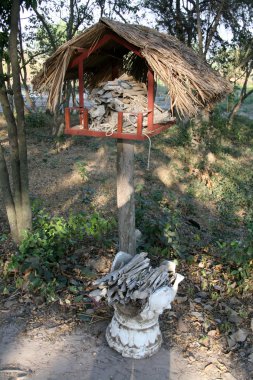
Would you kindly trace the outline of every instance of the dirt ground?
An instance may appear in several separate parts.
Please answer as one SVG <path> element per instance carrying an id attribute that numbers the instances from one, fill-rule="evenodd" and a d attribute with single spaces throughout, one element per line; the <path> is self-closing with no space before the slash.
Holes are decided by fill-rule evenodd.
<path id="1" fill-rule="evenodd" d="M 22 307 L 20 307 L 10 314 L 7 308 L 1 311 L 0 342 L 0 380 L 24 379 L 53 380 L 77 380 L 81 379 L 98 380 L 198 380 L 217 380 L 250 379 L 244 372 L 239 363 L 233 362 L 232 358 L 227 355 L 195 349 L 191 354 L 184 352 L 180 346 L 172 343 L 168 347 L 168 340 L 158 353 L 150 358 L 138 360 L 124 358 L 116 352 L 109 348 L 104 337 L 105 329 L 109 320 L 91 325 L 76 326 L 74 322 L 51 315 L 37 322 L 33 321 L 34 314 L 30 309 L 29 313 Z"/>
<path id="2" fill-rule="evenodd" d="M 244 301 L 235 297 L 230 299 L 219 300 L 211 299 L 193 281 L 193 275 L 187 272 L 187 267 L 180 266 L 180 272 L 186 276 L 172 310 L 162 317 L 161 328 L 165 340 L 160 351 L 151 358 L 140 360 L 125 359 L 108 347 L 104 335 L 111 316 L 110 311 L 103 318 L 87 323 L 79 321 L 74 312 L 55 305 L 51 306 L 25 299 L 18 291 L 13 295 L 1 295 L 0 304 L 0 380 L 29 379 L 52 380 L 77 380 L 81 379 L 108 380 L 156 380 L 248 380 L 253 379 L 253 359 L 252 334 L 253 324 L 249 317 L 253 314 L 252 304 L 247 310 L 247 318 L 243 318 Z M 86 140 L 86 145 L 69 139 L 57 145 L 42 131 L 36 131 L 36 136 L 29 136 L 29 150 L 30 186 L 32 198 L 42 199 L 45 208 L 55 215 L 67 215 L 71 212 L 77 212 L 83 209 L 90 210 L 98 209 L 106 216 L 116 212 L 115 162 L 116 158 L 115 143 L 103 144 L 98 139 Z M 144 145 L 137 144 L 137 152 L 138 164 L 135 171 L 137 184 L 148 183 L 156 178 L 165 187 L 175 187 L 175 173 L 171 164 L 170 176 L 167 171 L 173 156 L 173 148 L 167 156 L 156 155 L 154 150 L 151 157 L 151 174 L 146 172 L 148 144 Z M 241 334 L 237 339 L 234 346 L 229 347 L 229 336 L 226 330 L 221 333 L 220 324 L 225 326 L 228 318 L 233 325 L 233 329 Z M 6 232 L 6 219 L 0 198 L 0 223 L 1 231 Z M 85 161 L 85 171 L 88 179 L 84 181 L 76 163 Z M 206 215 L 199 213 L 199 223 L 205 226 L 209 221 Z M 180 163 L 174 160 L 174 167 L 181 171 Z M 177 191 L 182 191 L 182 183 Z M 91 197 L 86 201 L 87 193 Z"/>

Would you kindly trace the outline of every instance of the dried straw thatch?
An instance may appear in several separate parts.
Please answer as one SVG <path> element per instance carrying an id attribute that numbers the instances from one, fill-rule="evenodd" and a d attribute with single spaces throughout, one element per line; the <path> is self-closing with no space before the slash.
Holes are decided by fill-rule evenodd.
<path id="1" fill-rule="evenodd" d="M 33 82 L 37 91 L 49 90 L 48 107 L 54 110 L 61 96 L 64 80 L 78 77 L 76 69 L 68 69 L 69 63 L 81 53 L 77 48 L 92 49 L 101 38 L 108 33 L 113 33 L 138 48 L 144 59 L 140 58 L 112 40 L 89 56 L 84 62 L 84 68 L 86 85 L 92 87 L 103 81 L 110 79 L 112 62 L 116 63 L 122 71 L 125 71 L 142 81 L 147 71 L 147 63 L 168 87 L 172 105 L 176 107 L 180 115 L 194 116 L 199 109 L 211 103 L 218 101 L 231 91 L 230 84 L 216 72 L 207 65 L 194 51 L 183 44 L 174 37 L 140 25 L 125 24 L 103 18 L 99 22 L 64 44 L 44 63 L 44 69 L 35 77 Z"/>

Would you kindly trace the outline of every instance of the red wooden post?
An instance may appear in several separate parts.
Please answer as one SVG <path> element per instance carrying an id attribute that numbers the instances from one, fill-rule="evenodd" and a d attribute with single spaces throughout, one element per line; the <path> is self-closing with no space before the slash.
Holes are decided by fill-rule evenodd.
<path id="1" fill-rule="evenodd" d="M 139 113 L 137 119 L 137 136 L 143 135 L 142 134 L 142 130 L 143 118 L 143 114 L 141 113 Z"/>
<path id="2" fill-rule="evenodd" d="M 118 126 L 117 131 L 118 133 L 122 133 L 123 129 L 123 112 L 118 112 Z"/>
<path id="3" fill-rule="evenodd" d="M 69 108 L 65 108 L 65 131 L 69 130 L 71 126 L 70 125 L 70 110 Z"/>
<path id="4" fill-rule="evenodd" d="M 151 130 L 153 126 L 154 114 L 154 73 L 150 68 L 148 71 L 148 131 L 150 128 Z"/>

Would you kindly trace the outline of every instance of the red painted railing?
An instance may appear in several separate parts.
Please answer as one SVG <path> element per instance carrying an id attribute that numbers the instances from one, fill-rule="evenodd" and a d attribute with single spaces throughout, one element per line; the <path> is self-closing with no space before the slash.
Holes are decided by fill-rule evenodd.
<path id="1" fill-rule="evenodd" d="M 144 132 L 143 127 L 143 114 L 138 112 L 137 117 L 136 132 L 131 133 L 123 131 L 123 112 L 118 112 L 118 120 L 117 131 L 110 133 L 106 132 L 97 130 L 90 130 L 88 123 L 88 109 L 80 107 L 69 107 L 65 109 L 65 133 L 71 135 L 79 135 L 97 137 L 106 137 L 123 139 L 134 140 L 144 140 L 148 138 L 158 134 L 163 131 L 175 124 L 174 120 L 169 121 L 165 124 L 152 124 L 152 127 L 148 127 Z M 77 110 L 79 113 L 79 119 L 80 123 L 79 125 L 71 126 L 71 110 Z"/>

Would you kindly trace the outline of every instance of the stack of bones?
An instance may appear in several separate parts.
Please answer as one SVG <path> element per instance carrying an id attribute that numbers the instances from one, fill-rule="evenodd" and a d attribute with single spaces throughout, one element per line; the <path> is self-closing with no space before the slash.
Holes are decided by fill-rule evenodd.
<path id="1" fill-rule="evenodd" d="M 92 103 L 92 107 L 89 111 L 89 130 L 102 131 L 111 134 L 117 130 L 118 120 L 118 112 L 123 112 L 123 133 L 136 133 L 137 125 L 137 117 L 139 113 L 143 113 L 143 123 L 144 133 L 147 126 L 148 120 L 147 90 L 145 84 L 137 82 L 131 77 L 125 74 L 123 74 L 120 78 L 104 83 L 99 87 L 92 90 L 90 96 Z M 173 119 L 168 111 L 161 108 L 155 104 L 154 107 L 154 123 L 163 124 Z"/>

